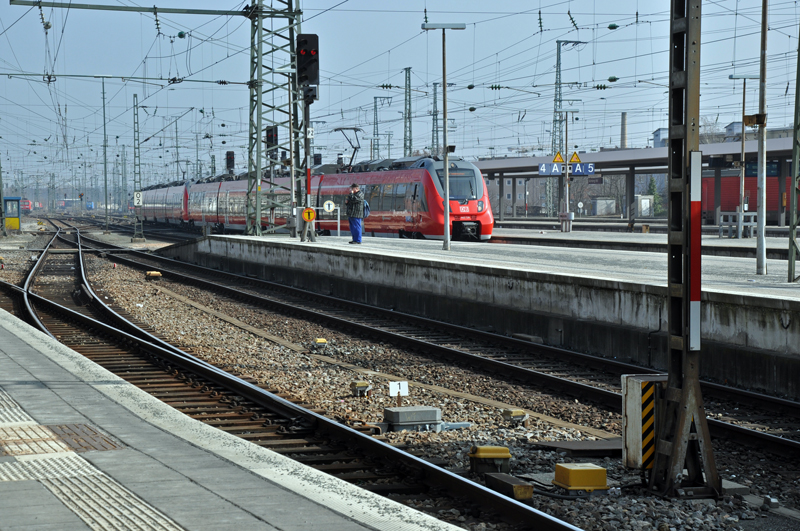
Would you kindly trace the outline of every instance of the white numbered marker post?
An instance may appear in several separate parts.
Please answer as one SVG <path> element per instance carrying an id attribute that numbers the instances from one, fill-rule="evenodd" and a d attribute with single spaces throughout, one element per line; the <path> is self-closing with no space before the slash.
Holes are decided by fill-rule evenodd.
<path id="1" fill-rule="evenodd" d="M 407 381 L 400 381 L 396 382 L 389 382 L 389 396 L 397 396 L 397 405 L 399 408 L 402 404 L 402 396 L 408 396 L 409 392 L 409 387 Z"/>

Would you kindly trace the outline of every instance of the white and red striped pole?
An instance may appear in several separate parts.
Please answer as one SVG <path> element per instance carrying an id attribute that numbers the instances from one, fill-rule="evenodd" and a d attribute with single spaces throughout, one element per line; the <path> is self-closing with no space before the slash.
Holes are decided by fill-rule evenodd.
<path id="1" fill-rule="evenodd" d="M 701 244 L 702 208 L 701 203 L 702 151 L 690 151 L 690 158 L 689 201 L 690 207 L 689 226 L 687 247 L 689 252 L 689 269 L 688 273 L 689 291 L 689 320 L 688 324 L 689 350 L 700 351 L 701 338 L 700 332 L 701 324 Z"/>

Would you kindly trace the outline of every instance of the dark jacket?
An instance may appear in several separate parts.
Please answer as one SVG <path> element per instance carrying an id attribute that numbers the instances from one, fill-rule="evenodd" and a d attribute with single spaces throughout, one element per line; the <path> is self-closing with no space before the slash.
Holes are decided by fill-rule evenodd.
<path id="1" fill-rule="evenodd" d="M 364 206 L 365 200 L 363 191 L 360 190 L 356 193 L 351 192 L 347 197 L 345 201 L 347 217 L 358 218 L 364 218 Z"/>

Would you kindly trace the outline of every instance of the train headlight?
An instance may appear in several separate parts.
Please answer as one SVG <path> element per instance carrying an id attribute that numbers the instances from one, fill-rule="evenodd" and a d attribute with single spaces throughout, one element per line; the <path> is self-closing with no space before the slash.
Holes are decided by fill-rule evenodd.
<path id="1" fill-rule="evenodd" d="M 478 201 L 477 206 L 477 210 L 479 213 L 483 211 L 485 206 L 483 201 Z"/>

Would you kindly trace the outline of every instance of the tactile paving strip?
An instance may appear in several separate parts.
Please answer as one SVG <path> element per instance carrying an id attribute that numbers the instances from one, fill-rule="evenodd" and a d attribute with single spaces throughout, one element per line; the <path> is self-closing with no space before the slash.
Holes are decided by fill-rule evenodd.
<path id="1" fill-rule="evenodd" d="M 26 425 L 10 427 L 0 427 L 0 455 L 30 455 L 66 452 L 70 451 L 70 447 L 66 444 L 48 427 L 39 425 Z"/>
<path id="2" fill-rule="evenodd" d="M 63 477 L 72 477 L 102 474 L 99 470 L 82 458 L 71 452 L 45 456 L 21 456 L 15 461 L 0 463 L 0 481 L 12 481 L 39 480 Z"/>
<path id="3" fill-rule="evenodd" d="M 179 531 L 183 529 L 171 519 L 79 456 L 73 451 L 110 450 L 124 446 L 90 426 L 82 424 L 71 424 L 48 426 L 39 425 L 4 391 L 0 390 L 0 414 L 11 412 L 5 417 L 0 416 L 0 455 L 13 455 L 14 461 L 0 462 L 0 482 L 34 480 L 40 482 L 90 527 L 95 530 L 142 531 Z M 2 418 L 15 419 L 8 423 L 3 423 Z"/>
<path id="4" fill-rule="evenodd" d="M 34 419 L 33 419 L 4 391 L 0 390 L 0 426 L 7 424 L 12 424 L 35 423 Z"/>
<path id="5" fill-rule="evenodd" d="M 102 473 L 97 475 L 76 477 L 45 479 L 40 482 L 94 530 L 102 531 L 111 530 L 158 530 L 179 531 L 183 529 L 161 512 L 149 505 L 115 481 Z"/>

